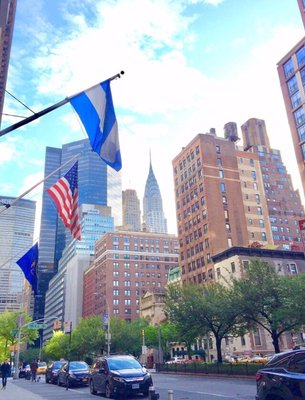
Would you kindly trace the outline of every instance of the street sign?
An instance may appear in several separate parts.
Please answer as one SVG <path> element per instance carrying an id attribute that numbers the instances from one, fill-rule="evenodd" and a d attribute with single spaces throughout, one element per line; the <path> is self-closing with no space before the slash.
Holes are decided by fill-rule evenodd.
<path id="1" fill-rule="evenodd" d="M 41 324 L 33 322 L 29 324 L 28 323 L 28 328 L 31 329 L 45 329 L 47 326 L 47 324 Z"/>

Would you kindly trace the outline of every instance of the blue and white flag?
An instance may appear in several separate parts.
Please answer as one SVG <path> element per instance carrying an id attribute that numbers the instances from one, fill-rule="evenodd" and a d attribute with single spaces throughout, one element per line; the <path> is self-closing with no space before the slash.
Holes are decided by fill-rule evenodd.
<path id="1" fill-rule="evenodd" d="M 38 243 L 36 243 L 32 248 L 17 261 L 16 262 L 22 270 L 24 274 L 25 277 L 31 285 L 35 295 L 37 294 L 38 286 L 37 272 L 38 260 Z"/>
<path id="2" fill-rule="evenodd" d="M 110 166 L 119 172 L 122 166 L 117 123 L 113 104 L 110 86 L 110 80 L 105 81 L 77 95 L 70 98 L 71 103 L 78 115 L 87 133 L 93 150 Z"/>

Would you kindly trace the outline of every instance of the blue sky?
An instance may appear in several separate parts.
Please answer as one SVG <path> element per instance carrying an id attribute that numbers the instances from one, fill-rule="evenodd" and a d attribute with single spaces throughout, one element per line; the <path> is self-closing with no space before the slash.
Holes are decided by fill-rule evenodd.
<path id="1" fill-rule="evenodd" d="M 275 64 L 305 35 L 296 0 L 81 0 L 19 0 L 17 10 L 7 89 L 36 112 L 124 70 L 125 76 L 112 82 L 112 93 L 118 121 L 123 165 L 122 174 L 123 189 L 130 188 L 136 189 L 142 205 L 143 194 L 149 166 L 149 150 L 151 150 L 153 168 L 160 187 L 170 233 L 176 233 L 175 207 L 171 161 L 197 133 L 205 133 L 213 126 L 219 136 L 223 136 L 223 127 L 226 122 L 235 121 L 239 127 L 248 119 L 254 117 L 265 119 L 272 148 L 281 150 L 284 162 L 292 176 L 296 188 L 301 188 Z M 86 137 L 70 104 L 0 138 L 0 195 L 18 196 L 43 178 L 45 146 L 56 146 Z M 29 112 L 7 95 L 3 112 L 28 116 Z M 42 186 L 26 197 L 38 201 L 38 220 Z M 2 129 L 19 120 L 3 116 Z"/>

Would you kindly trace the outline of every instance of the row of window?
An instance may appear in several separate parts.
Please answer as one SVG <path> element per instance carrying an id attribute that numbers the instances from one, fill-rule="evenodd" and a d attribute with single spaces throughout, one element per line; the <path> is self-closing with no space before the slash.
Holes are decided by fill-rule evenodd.
<path id="1" fill-rule="evenodd" d="M 148 281 L 145 283 L 144 281 L 138 282 L 140 281 L 135 281 L 134 284 L 135 287 L 143 286 L 142 287 L 146 286 L 150 286 L 150 285 L 154 286 L 161 287 L 161 282 L 157 282 L 153 281 L 153 282 Z M 124 287 L 129 287 L 131 286 L 131 282 L 129 280 L 125 280 L 124 283 Z M 120 286 L 119 285 L 119 280 L 114 280 L 113 282 L 113 286 L 116 287 Z"/>
<path id="2" fill-rule="evenodd" d="M 115 253 L 112 254 L 113 259 L 118 259 L 123 258 L 121 259 L 128 260 L 132 259 L 137 260 L 148 260 L 148 258 L 140 258 L 144 256 L 141 256 L 134 254 L 132 256 L 129 254 L 123 254 L 121 258 L 120 255 L 121 254 Z M 178 261 L 176 257 L 174 257 L 173 256 L 173 255 L 178 253 L 177 249 L 176 250 L 175 248 L 174 253 L 170 253 L 167 251 L 162 252 L 165 254 L 169 254 L 173 257 L 165 257 L 164 256 L 164 261 L 169 261 L 176 262 Z M 155 260 L 158 261 L 162 261 L 162 257 L 156 256 Z M 152 255 L 150 259 L 152 259 L 153 256 Z M 177 247 L 178 247 L 178 241 L 177 243 Z"/>
<path id="3" fill-rule="evenodd" d="M 143 246 L 144 245 L 148 246 L 149 244 L 158 246 L 163 243 L 163 246 L 168 247 L 170 242 L 169 240 L 165 239 L 140 239 L 136 238 L 124 237 L 123 240 L 124 244 L 130 244 L 132 239 L 134 244 L 139 244 Z M 113 243 L 119 243 L 119 238 L 115 236 L 114 235 L 112 239 Z"/>
<path id="4" fill-rule="evenodd" d="M 161 274 L 159 273 L 151 272 L 135 272 L 134 275 L 135 278 L 142 277 L 147 277 L 147 278 L 151 277 L 156 278 L 161 278 Z M 124 271 L 123 277 L 125 278 L 129 278 L 131 275 L 131 273 L 126 271 Z M 119 271 L 113 271 L 113 277 L 118 277 L 120 276 Z M 168 274 L 165 274 L 165 278 L 167 279 L 168 278 Z"/>
<path id="5" fill-rule="evenodd" d="M 149 269 L 156 270 L 154 269 L 160 270 L 161 268 L 160 264 L 140 264 L 140 269 L 144 269 L 144 268 Z M 117 262 L 113 262 L 113 269 L 119 269 L 119 263 Z M 130 264 L 128 263 L 124 263 L 124 269 L 130 270 Z M 164 267 L 165 270 L 168 270 L 172 267 L 168 264 L 165 264 Z M 134 268 L 135 270 L 139 269 L 139 264 L 137 263 L 134 264 Z M 130 272 L 125 272 L 128 273 Z"/>

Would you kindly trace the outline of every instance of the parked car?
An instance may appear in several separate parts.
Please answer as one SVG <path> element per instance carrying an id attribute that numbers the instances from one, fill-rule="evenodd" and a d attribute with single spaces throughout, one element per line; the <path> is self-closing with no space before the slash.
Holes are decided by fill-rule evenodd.
<path id="1" fill-rule="evenodd" d="M 305 349 L 301 350 L 294 350 L 276 354 L 272 357 L 270 361 L 266 364 L 264 368 L 259 370 L 256 374 L 257 391 L 256 400 L 298 400 L 305 399 Z"/>
<path id="2" fill-rule="evenodd" d="M 57 383 L 59 369 L 68 361 L 53 361 L 47 365 L 46 371 L 46 375 L 45 379 L 46 383 Z"/>
<path id="3" fill-rule="evenodd" d="M 47 363 L 45 362 L 38 362 L 37 375 L 44 374 L 46 373 Z"/>
<path id="4" fill-rule="evenodd" d="M 59 370 L 58 375 L 57 382 L 58 386 L 66 385 L 68 379 L 68 386 L 75 386 L 79 385 L 80 386 L 89 384 L 88 383 L 89 371 L 89 367 L 87 363 L 82 361 L 72 361 L 68 362 L 65 362 Z"/>
<path id="5" fill-rule="evenodd" d="M 90 371 L 89 380 L 90 393 L 93 394 L 101 393 L 105 394 L 106 398 L 111 398 L 119 395 L 123 396 L 129 394 L 141 393 L 145 396 L 147 396 L 149 391 L 149 387 L 153 385 L 152 379 L 149 373 L 134 357 L 125 355 L 114 355 L 112 356 L 105 356 L 95 363 L 93 365 Z"/>

